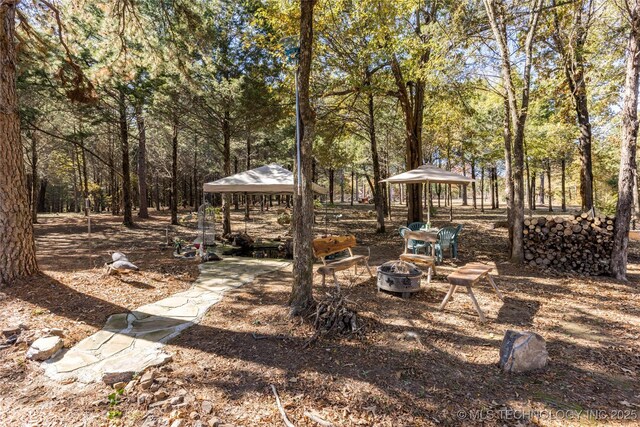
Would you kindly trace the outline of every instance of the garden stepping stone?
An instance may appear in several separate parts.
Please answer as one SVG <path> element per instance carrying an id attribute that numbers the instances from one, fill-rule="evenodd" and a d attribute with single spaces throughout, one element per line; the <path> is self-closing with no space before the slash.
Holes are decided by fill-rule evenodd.
<path id="1" fill-rule="evenodd" d="M 51 378 L 61 381 L 75 380 L 86 383 L 102 381 L 108 384 L 120 381 L 124 381 L 152 366 L 158 366 L 170 360 L 171 356 L 163 350 L 165 344 L 185 329 L 201 321 L 208 309 L 220 301 L 225 292 L 251 282 L 259 275 L 289 267 L 291 263 L 285 260 L 230 257 L 221 262 L 200 264 L 200 275 L 189 290 L 175 294 L 162 300 L 142 306 L 129 313 L 115 314 L 109 317 L 103 329 L 81 341 L 70 349 L 61 351 L 55 357 L 44 362 L 45 374 Z"/>

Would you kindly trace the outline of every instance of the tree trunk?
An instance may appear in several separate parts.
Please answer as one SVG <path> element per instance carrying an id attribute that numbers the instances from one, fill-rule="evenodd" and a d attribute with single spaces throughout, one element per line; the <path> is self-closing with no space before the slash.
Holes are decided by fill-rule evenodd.
<path id="1" fill-rule="evenodd" d="M 552 204 L 552 200 L 551 179 L 551 163 L 550 159 L 547 159 L 547 176 L 548 196 L 548 211 L 551 212 L 553 211 Z"/>
<path id="2" fill-rule="evenodd" d="M 157 171 L 155 174 L 155 201 L 156 211 L 160 211 L 161 208 L 160 203 L 160 192 L 159 177 Z"/>
<path id="3" fill-rule="evenodd" d="M 566 212 L 566 161 L 564 157 L 561 160 L 561 208 L 562 212 Z"/>
<path id="4" fill-rule="evenodd" d="M 511 243 L 513 240 L 513 219 L 512 215 L 514 204 L 514 185 L 512 167 L 513 158 L 512 153 L 512 137 L 511 116 L 511 112 L 509 108 L 509 103 L 508 94 L 504 98 L 503 136 L 505 163 L 505 186 L 506 210 L 509 238 L 509 250 L 511 250 Z M 503 30 L 506 31 L 506 26 Z"/>
<path id="5" fill-rule="evenodd" d="M 524 205 L 524 185 L 523 180 L 524 158 L 524 130 L 527 118 L 530 93 L 531 73 L 534 37 L 542 8 L 543 0 L 533 0 L 529 10 L 528 25 L 524 45 L 524 58 L 520 107 L 518 105 L 515 86 L 512 74 L 512 67 L 509 47 L 506 35 L 506 18 L 503 8 L 499 7 L 494 0 L 483 0 L 491 28 L 498 46 L 501 59 L 501 71 L 503 83 L 507 92 L 508 108 L 512 123 L 513 161 L 511 175 L 513 179 L 513 200 L 510 229 L 511 243 L 511 262 L 521 264 L 524 260 L 523 237 Z"/>
<path id="6" fill-rule="evenodd" d="M 541 171 L 540 178 L 540 182 L 539 201 L 540 205 L 543 206 L 545 201 L 545 190 L 544 177 L 545 179 L 544 171 Z"/>
<path id="7" fill-rule="evenodd" d="M 246 161 L 246 166 L 247 170 L 251 170 L 251 150 L 252 146 L 251 135 L 252 134 L 248 133 L 246 143 L 247 156 Z M 245 194 L 245 212 L 244 217 L 245 221 L 250 220 L 250 205 L 249 201 L 251 197 Z M 289 206 L 289 200 L 287 197 L 287 209 Z"/>
<path id="8" fill-rule="evenodd" d="M 460 190 L 461 188 L 462 196 L 462 206 L 468 206 L 468 192 L 467 185 L 458 186 Z M 463 176 L 466 176 L 466 165 L 464 161 L 464 159 L 462 164 L 463 168 Z"/>
<path id="9" fill-rule="evenodd" d="M 194 208 L 196 212 L 200 205 L 200 190 L 198 184 L 198 151 L 194 149 L 193 177 L 192 175 L 193 187 Z M 194 143 L 197 147 L 197 139 L 195 139 Z"/>
<path id="10" fill-rule="evenodd" d="M 473 200 L 472 204 L 474 209 L 477 209 L 477 191 L 475 179 L 476 179 L 475 159 L 472 159 L 471 164 L 471 178 L 474 180 L 471 185 L 472 187 L 472 194 Z"/>
<path id="11" fill-rule="evenodd" d="M 32 177 L 31 182 L 31 211 L 32 223 L 34 224 L 38 223 L 37 216 L 38 208 L 37 210 L 38 192 L 38 171 L 37 167 L 38 163 L 37 144 L 37 139 L 36 134 L 34 131 L 31 136 L 31 173 Z"/>
<path id="12" fill-rule="evenodd" d="M 556 49 L 562 58 L 565 78 L 574 101 L 579 133 L 579 148 L 581 165 L 580 180 L 580 192 L 583 211 L 589 211 L 593 206 L 593 200 L 592 147 L 592 132 L 589 115 L 588 104 L 588 98 L 585 74 L 585 45 L 587 41 L 588 26 L 592 20 L 593 9 L 591 0 L 573 3 L 573 21 L 571 27 L 563 31 L 555 0 L 551 2 L 553 12 L 554 24 L 553 38 Z M 566 30 L 570 35 L 562 37 Z"/>
<path id="13" fill-rule="evenodd" d="M 352 167 L 351 174 L 351 200 L 350 205 L 352 206 L 354 205 L 354 201 L 355 181 L 355 172 L 354 167 Z"/>
<path id="14" fill-rule="evenodd" d="M 536 186 L 536 172 L 537 171 L 533 170 L 531 176 L 531 181 L 529 190 L 530 194 L 530 200 L 531 206 L 530 208 L 532 212 L 536 210 L 536 190 L 535 192 Z"/>
<path id="15" fill-rule="evenodd" d="M 611 272 L 616 279 L 626 280 L 628 252 L 629 226 L 632 214 L 633 204 L 634 179 L 636 168 L 636 153 L 638 129 L 638 90 L 640 67 L 640 0 L 630 0 L 627 5 L 630 16 L 626 16 L 631 23 L 631 30 L 627 43 L 626 56 L 626 74 L 622 113 L 622 138 L 620 158 L 620 168 L 618 182 L 618 200 L 616 208 L 616 217 L 613 240 L 614 242 L 611 260 Z"/>
<path id="16" fill-rule="evenodd" d="M 481 179 L 480 188 L 481 208 L 481 212 L 484 213 L 484 168 L 482 165 L 481 170 Z"/>
<path id="17" fill-rule="evenodd" d="M 496 207 L 496 189 L 495 185 L 493 185 L 494 174 L 493 173 L 493 168 L 489 168 L 489 187 L 491 190 L 491 209 L 495 209 Z M 440 206 L 440 198 L 438 198 L 438 206 Z"/>
<path id="18" fill-rule="evenodd" d="M 499 200 L 499 187 L 497 171 L 497 167 L 494 167 L 494 183 L 495 189 L 496 205 L 496 209 L 499 209 L 500 205 Z"/>
<path id="19" fill-rule="evenodd" d="M 85 146 L 84 138 L 80 138 L 81 150 L 82 167 L 83 183 L 83 199 L 82 204 L 85 216 L 89 216 L 89 207 L 87 202 L 89 195 L 88 185 L 87 166 Z"/>
<path id="20" fill-rule="evenodd" d="M 134 225 L 132 215 L 132 205 L 130 173 L 129 148 L 128 137 L 128 127 L 126 113 L 126 102 L 124 88 L 119 88 L 119 115 L 120 137 L 122 157 L 122 193 L 124 205 L 123 210 L 124 215 L 123 220 L 123 224 L 128 227 L 132 227 Z"/>
<path id="21" fill-rule="evenodd" d="M 231 176 L 231 155 L 230 151 L 231 137 L 231 116 L 229 111 L 225 110 L 222 122 L 223 144 L 223 171 L 225 176 Z M 231 222 L 230 218 L 231 198 L 230 194 L 224 192 L 223 197 L 223 203 L 222 207 L 223 213 L 223 235 L 227 235 L 231 233 Z"/>
<path id="22" fill-rule="evenodd" d="M 139 137 L 137 169 L 138 179 L 139 207 L 138 218 L 149 218 L 148 209 L 147 175 L 146 168 L 146 132 L 142 101 L 136 104 L 136 119 Z"/>
<path id="23" fill-rule="evenodd" d="M 380 181 L 381 177 L 380 167 L 375 126 L 374 97 L 371 91 L 371 72 L 368 67 L 366 71 L 365 85 L 369 90 L 367 94 L 368 100 L 368 129 L 372 159 L 373 175 L 373 193 L 377 222 L 376 233 L 385 233 L 384 212 L 384 199 Z"/>
<path id="24" fill-rule="evenodd" d="M 329 184 L 329 203 L 332 204 L 334 203 L 334 184 L 335 170 L 331 167 L 328 172 Z"/>
<path id="25" fill-rule="evenodd" d="M 406 168 L 410 170 L 419 167 L 422 163 L 422 131 L 424 111 L 425 81 L 420 76 L 409 82 L 405 80 L 397 57 L 394 53 L 391 57 L 391 69 L 397 89 L 396 95 L 400 102 L 404 117 L 406 148 L 405 156 L 406 160 Z M 421 42 L 422 50 L 416 58 L 420 66 L 426 65 L 430 59 L 429 36 L 422 30 L 422 26 L 431 24 L 436 18 L 439 2 L 429 2 L 430 10 L 423 10 L 419 8 L 415 11 L 415 33 Z M 421 201 L 422 189 L 422 184 L 407 185 L 407 202 L 408 206 L 407 217 L 407 223 L 423 222 L 423 213 Z"/>
<path id="26" fill-rule="evenodd" d="M 178 208 L 178 182 L 177 172 L 178 150 L 178 121 L 177 117 L 174 117 L 172 136 L 172 159 L 171 172 L 170 195 L 170 205 L 171 225 L 178 225 L 178 218 L 177 214 Z"/>
<path id="27" fill-rule="evenodd" d="M 312 174 L 313 142 L 315 134 L 315 113 L 310 102 L 310 78 L 312 58 L 313 32 L 313 12 L 315 0 L 301 1 L 299 66 L 297 72 L 299 93 L 298 98 L 300 127 L 299 131 L 300 143 L 300 158 L 301 164 L 296 164 L 294 174 L 293 246 L 293 283 L 292 290 L 289 300 L 292 315 L 300 315 L 308 311 L 314 304 L 312 291 L 313 277 L 313 253 L 312 249 L 314 213 L 312 185 Z M 298 178 L 298 167 L 301 174 L 301 182 Z"/>
<path id="28" fill-rule="evenodd" d="M 0 104 L 3 110 L 0 116 L 0 174 L 0 285 L 9 284 L 18 279 L 35 273 L 37 269 L 32 219 L 26 189 L 26 180 L 21 141 L 19 109 L 16 91 L 16 67 L 15 10 L 17 1 L 2 1 L 0 5 Z"/>
<path id="29" fill-rule="evenodd" d="M 529 163 L 528 158 L 525 154 L 525 160 L 526 182 L 526 189 L 528 206 L 530 213 L 531 213 L 533 209 L 531 185 L 531 177 Z"/>

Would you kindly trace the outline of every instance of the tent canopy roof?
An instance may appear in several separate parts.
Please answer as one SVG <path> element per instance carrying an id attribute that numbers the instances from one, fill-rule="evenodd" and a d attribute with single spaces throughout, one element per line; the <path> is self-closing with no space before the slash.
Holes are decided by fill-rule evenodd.
<path id="1" fill-rule="evenodd" d="M 294 187 L 294 178 L 291 172 L 276 164 L 270 164 L 223 178 L 203 185 L 204 191 L 210 193 L 237 193 L 260 194 L 270 194 L 293 193 Z M 313 192 L 321 194 L 327 194 L 327 189 L 314 183 L 313 186 Z"/>
<path id="2" fill-rule="evenodd" d="M 428 182 L 448 184 L 467 184 L 475 181 L 474 179 L 449 171 L 444 170 L 433 165 L 423 165 L 417 168 L 391 177 L 381 181 L 384 182 L 402 184 L 410 184 Z"/>

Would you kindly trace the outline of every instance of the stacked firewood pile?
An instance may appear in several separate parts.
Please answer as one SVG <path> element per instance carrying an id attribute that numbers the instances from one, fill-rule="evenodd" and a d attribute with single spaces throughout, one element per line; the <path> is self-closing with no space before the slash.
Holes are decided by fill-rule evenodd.
<path id="1" fill-rule="evenodd" d="M 586 213 L 580 215 L 567 217 L 545 217 L 525 219 L 524 224 L 524 256 L 529 265 L 545 269 L 566 272 L 573 272 L 586 275 L 597 275 L 608 274 L 613 242 L 614 217 L 593 217 Z"/>

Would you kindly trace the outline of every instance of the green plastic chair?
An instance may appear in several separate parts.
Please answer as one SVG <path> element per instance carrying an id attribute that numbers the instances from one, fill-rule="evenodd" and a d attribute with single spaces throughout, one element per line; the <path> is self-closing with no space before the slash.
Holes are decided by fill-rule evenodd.
<path id="1" fill-rule="evenodd" d="M 415 240 L 411 239 L 408 243 L 408 249 L 412 251 L 416 255 L 420 249 L 424 249 L 427 245 L 424 241 Z M 408 227 L 400 226 L 399 231 L 400 236 L 404 238 L 404 235 L 407 230 L 414 231 L 420 230 L 420 226 L 415 225 L 420 223 L 412 223 Z"/>
<path id="2" fill-rule="evenodd" d="M 423 241 L 417 240 L 412 240 L 413 244 L 413 248 L 414 254 L 416 254 L 422 249 L 425 253 L 426 255 L 427 248 L 429 244 Z M 414 223 L 410 223 L 407 227 L 411 230 L 414 231 L 418 231 L 422 229 L 425 225 L 427 223 L 421 222 L 412 222 Z"/>
<path id="3" fill-rule="evenodd" d="M 458 225 L 457 227 L 445 227 L 441 229 L 438 233 L 438 240 L 435 246 L 435 251 L 437 262 L 442 262 L 443 254 L 445 250 L 449 249 L 451 254 L 452 258 L 457 258 L 458 250 L 458 242 L 459 234 L 462 228 L 462 225 Z"/>

